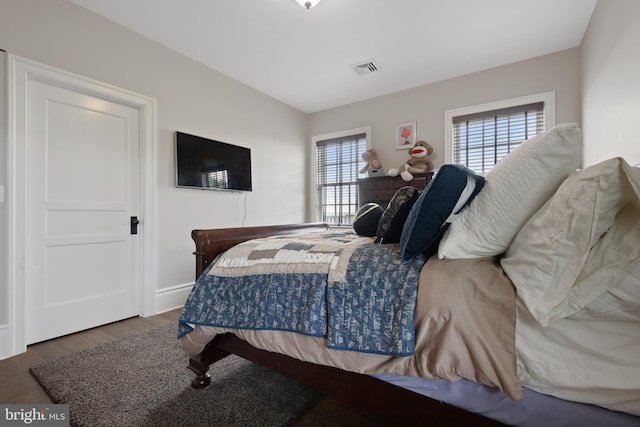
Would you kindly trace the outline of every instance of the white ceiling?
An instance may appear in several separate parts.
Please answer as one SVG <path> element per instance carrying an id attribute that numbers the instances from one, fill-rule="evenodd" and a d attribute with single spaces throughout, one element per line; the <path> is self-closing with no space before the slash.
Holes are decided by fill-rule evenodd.
<path id="1" fill-rule="evenodd" d="M 71 0 L 76 3 L 300 110 L 309 113 L 557 51 L 579 46 L 597 0 L 323 0 L 317 7 L 307 10 L 290 0 Z M 371 60 L 380 68 L 373 74 L 358 75 L 351 66 Z"/>

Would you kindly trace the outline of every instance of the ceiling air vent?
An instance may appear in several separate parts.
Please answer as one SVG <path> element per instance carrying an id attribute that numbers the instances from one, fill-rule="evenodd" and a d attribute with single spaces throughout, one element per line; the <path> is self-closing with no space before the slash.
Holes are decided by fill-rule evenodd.
<path id="1" fill-rule="evenodd" d="M 363 63 L 352 65 L 353 70 L 359 75 L 363 75 L 370 74 L 375 72 L 379 69 L 377 65 L 372 61 L 368 61 Z"/>

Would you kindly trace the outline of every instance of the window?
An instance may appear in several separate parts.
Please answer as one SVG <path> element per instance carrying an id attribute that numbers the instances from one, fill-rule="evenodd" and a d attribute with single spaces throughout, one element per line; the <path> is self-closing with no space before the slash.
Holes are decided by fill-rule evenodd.
<path id="1" fill-rule="evenodd" d="M 445 163 L 463 164 L 478 173 L 484 173 L 490 170 L 495 164 L 525 141 L 553 126 L 554 117 L 546 117 L 555 111 L 554 102 L 555 97 L 553 92 L 541 94 L 456 110 L 449 111 L 445 113 L 450 141 L 445 146 Z"/>
<path id="2" fill-rule="evenodd" d="M 359 207 L 357 189 L 357 180 L 360 170 L 366 165 L 361 155 L 367 148 L 367 133 L 359 133 L 326 139 L 319 139 L 315 140 L 316 152 L 316 218 L 331 225 L 350 225 Z"/>
<path id="3" fill-rule="evenodd" d="M 543 103 L 536 103 L 527 105 L 460 116 L 453 118 L 453 163 L 462 164 L 479 173 L 485 173 L 500 160 L 526 140 L 544 131 L 544 122 Z"/>
<path id="4" fill-rule="evenodd" d="M 224 170 L 213 171 L 201 173 L 201 186 L 204 188 L 209 188 L 228 189 L 228 172 L 225 168 Z"/>

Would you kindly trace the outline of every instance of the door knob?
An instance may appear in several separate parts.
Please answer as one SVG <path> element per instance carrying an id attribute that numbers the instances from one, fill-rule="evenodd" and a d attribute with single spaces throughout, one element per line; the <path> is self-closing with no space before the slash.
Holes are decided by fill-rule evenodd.
<path id="1" fill-rule="evenodd" d="M 130 234 L 134 235 L 137 234 L 137 228 L 140 223 L 140 222 L 137 216 L 132 216 L 130 219 Z"/>

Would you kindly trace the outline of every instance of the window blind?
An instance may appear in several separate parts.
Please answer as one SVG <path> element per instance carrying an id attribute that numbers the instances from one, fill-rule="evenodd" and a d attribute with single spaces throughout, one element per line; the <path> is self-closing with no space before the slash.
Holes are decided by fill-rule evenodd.
<path id="1" fill-rule="evenodd" d="M 504 157 L 528 139 L 544 131 L 544 102 L 539 102 L 530 104 L 454 117 L 453 122 L 453 162 L 465 165 L 477 173 L 483 173 L 489 170 Z"/>
<path id="2" fill-rule="evenodd" d="M 357 181 L 360 169 L 364 167 L 365 163 L 362 159 L 362 154 L 366 149 L 366 134 L 361 134 L 327 140 L 317 141 L 317 174 L 316 178 L 317 194 L 317 218 L 331 225 L 351 225 L 358 208 Z"/>

